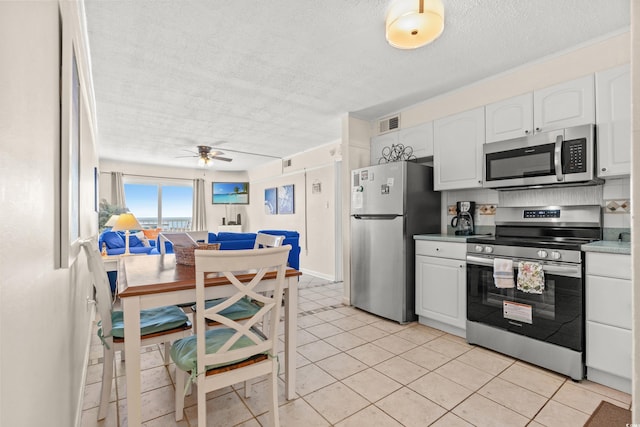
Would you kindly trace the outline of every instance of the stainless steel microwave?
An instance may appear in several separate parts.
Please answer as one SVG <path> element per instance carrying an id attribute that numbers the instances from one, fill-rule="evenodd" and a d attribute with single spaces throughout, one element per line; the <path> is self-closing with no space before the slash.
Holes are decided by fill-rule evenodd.
<path id="1" fill-rule="evenodd" d="M 506 189 L 556 185 L 592 185 L 604 182 L 596 176 L 596 156 L 595 125 L 589 124 L 536 134 L 531 136 L 485 144 L 483 148 L 484 170 L 484 178 L 483 187 L 487 188 Z"/>

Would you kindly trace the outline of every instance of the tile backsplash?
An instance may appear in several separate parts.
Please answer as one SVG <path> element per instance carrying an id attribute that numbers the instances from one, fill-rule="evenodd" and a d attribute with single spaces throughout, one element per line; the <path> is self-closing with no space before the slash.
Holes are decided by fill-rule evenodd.
<path id="1" fill-rule="evenodd" d="M 456 201 L 474 201 L 476 205 L 476 210 L 474 214 L 476 233 L 485 234 L 495 232 L 495 211 L 498 206 L 538 206 L 561 205 L 600 205 L 603 209 L 603 239 L 608 240 L 617 240 L 620 233 L 627 233 L 630 229 L 630 178 L 608 179 L 603 185 L 579 187 L 565 187 L 504 191 L 500 191 L 485 189 L 475 189 L 448 191 L 443 192 L 443 204 L 446 210 L 443 214 L 443 221 L 446 221 L 442 230 L 448 234 L 453 234 L 454 230 L 450 224 L 455 211 Z"/>

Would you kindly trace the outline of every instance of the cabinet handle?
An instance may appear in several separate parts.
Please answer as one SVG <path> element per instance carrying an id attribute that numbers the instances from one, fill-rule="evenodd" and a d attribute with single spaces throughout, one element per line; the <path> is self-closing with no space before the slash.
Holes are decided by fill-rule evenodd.
<path id="1" fill-rule="evenodd" d="M 536 132 L 540 132 L 541 130 L 540 126 L 539 128 L 538 126 L 535 130 Z"/>
<path id="2" fill-rule="evenodd" d="M 462 268 L 466 267 L 462 264 L 458 266 L 461 268 Z"/>
<path id="3" fill-rule="evenodd" d="M 603 172 L 607 170 L 606 166 L 605 168 L 604 166 L 601 170 L 602 172 L 603 170 Z"/>
<path id="4" fill-rule="evenodd" d="M 531 132 L 529 130 L 525 130 L 525 134 L 529 135 L 528 134 Z"/>

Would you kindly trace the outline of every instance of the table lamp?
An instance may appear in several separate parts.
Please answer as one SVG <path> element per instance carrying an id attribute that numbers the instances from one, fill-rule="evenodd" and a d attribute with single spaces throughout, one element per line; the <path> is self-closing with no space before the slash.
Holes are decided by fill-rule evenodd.
<path id="1" fill-rule="evenodd" d="M 104 225 L 104 227 L 113 227 L 116 223 L 120 215 L 118 214 L 113 214 Z"/>
<path id="2" fill-rule="evenodd" d="M 111 231 L 125 231 L 125 251 L 123 255 L 130 255 L 129 246 L 129 240 L 130 230 L 141 230 L 142 227 L 138 221 L 132 213 L 124 213 L 119 215 L 119 217 L 116 222 Z"/>

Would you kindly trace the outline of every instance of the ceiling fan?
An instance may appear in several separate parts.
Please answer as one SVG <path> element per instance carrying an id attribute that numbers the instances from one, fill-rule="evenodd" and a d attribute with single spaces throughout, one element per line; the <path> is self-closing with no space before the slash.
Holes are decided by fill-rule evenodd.
<path id="1" fill-rule="evenodd" d="M 198 158 L 198 164 L 201 166 L 210 166 L 213 162 L 213 160 L 223 161 L 227 162 L 231 162 L 233 160 L 230 158 L 220 156 L 225 153 L 221 151 L 213 150 L 211 146 L 197 145 L 198 153 L 190 156 L 178 156 L 181 157 L 194 157 Z"/>

